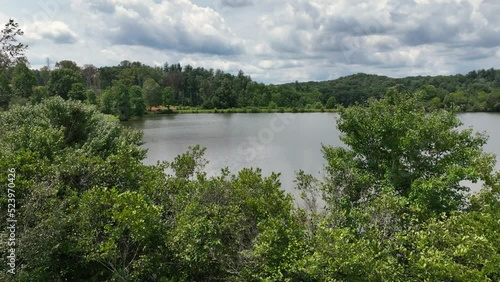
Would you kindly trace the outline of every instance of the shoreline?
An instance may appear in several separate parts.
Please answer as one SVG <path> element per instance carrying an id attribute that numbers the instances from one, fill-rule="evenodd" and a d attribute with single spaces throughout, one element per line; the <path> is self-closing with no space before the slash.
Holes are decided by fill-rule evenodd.
<path id="1" fill-rule="evenodd" d="M 184 109 L 184 108 L 172 110 L 172 109 L 167 110 L 147 111 L 144 116 L 155 115 L 168 115 L 175 114 L 198 113 L 303 113 L 326 112 L 339 112 L 338 109 L 312 108 L 297 108 L 278 108 L 274 109 L 260 108 L 239 108 L 217 109 L 211 109 L 189 108 Z"/>
<path id="2" fill-rule="evenodd" d="M 189 108 L 184 109 L 176 109 L 149 111 L 148 109 L 143 116 L 134 116 L 127 120 L 129 121 L 140 120 L 140 119 L 154 117 L 165 116 L 169 116 L 179 114 L 221 114 L 244 113 L 256 114 L 267 113 L 338 113 L 341 111 L 337 108 L 333 109 L 321 109 L 291 108 L 278 108 L 274 109 L 260 108 L 240 108 L 218 109 L 211 109 Z M 500 114 L 500 113 L 496 112 L 470 112 L 464 111 L 462 112 L 457 112 L 457 114 L 478 113 L 494 113 Z"/>

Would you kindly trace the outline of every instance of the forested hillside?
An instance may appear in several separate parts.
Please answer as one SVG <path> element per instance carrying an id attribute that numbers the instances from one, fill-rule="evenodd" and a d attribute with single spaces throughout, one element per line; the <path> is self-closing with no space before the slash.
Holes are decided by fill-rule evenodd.
<path id="1" fill-rule="evenodd" d="M 235 75 L 216 70 L 166 63 L 161 67 L 153 67 L 137 62 L 122 61 L 118 66 L 98 67 L 91 65 L 80 66 L 71 61 L 60 61 L 54 65 L 32 70 L 24 62 L 0 72 L 0 106 L 5 109 L 14 104 L 24 105 L 28 103 L 35 104 L 50 96 L 60 96 L 64 99 L 80 100 L 98 106 L 102 112 L 115 115 L 125 120 L 133 116 L 142 116 L 147 109 L 160 106 L 186 106 L 206 109 L 255 108 L 333 109 L 340 105 L 349 106 L 358 103 L 366 103 L 369 98 L 379 98 L 390 87 L 398 86 L 400 90 L 412 93 L 422 92 L 422 103 L 429 109 L 454 107 L 461 111 L 500 111 L 500 70 L 493 69 L 473 71 L 465 75 L 392 78 L 377 75 L 357 74 L 330 81 L 295 83 L 280 85 L 266 85 L 254 81 L 242 71 Z"/>
<path id="2" fill-rule="evenodd" d="M 345 106 L 351 105 L 357 102 L 362 102 L 367 101 L 370 97 L 380 98 L 381 93 L 385 93 L 387 88 L 399 85 L 404 89 L 412 93 L 419 91 L 423 92 L 423 99 L 429 107 L 438 108 L 456 106 L 463 111 L 500 111 L 500 70 L 493 69 L 483 70 L 472 71 L 465 75 L 460 74 L 447 76 L 423 76 L 400 78 L 392 78 L 384 76 L 364 74 L 357 74 L 330 81 L 295 83 L 286 84 L 285 87 L 292 87 L 300 91 L 318 91 L 322 93 L 321 98 L 323 102 L 327 101 L 330 97 L 334 97 L 335 101 Z"/>

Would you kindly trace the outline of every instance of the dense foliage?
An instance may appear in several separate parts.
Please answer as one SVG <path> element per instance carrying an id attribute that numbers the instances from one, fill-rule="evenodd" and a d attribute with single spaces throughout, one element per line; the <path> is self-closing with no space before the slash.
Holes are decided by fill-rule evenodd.
<path id="1" fill-rule="evenodd" d="M 167 113 L 177 108 L 190 107 L 194 113 L 199 109 L 227 109 L 231 112 L 237 112 L 236 108 L 249 109 L 245 112 L 259 112 L 263 110 L 300 112 L 305 111 L 335 109 L 339 106 L 347 107 L 357 103 L 364 104 L 371 98 L 379 98 L 388 89 L 396 86 L 401 90 L 421 93 L 421 103 L 428 109 L 453 108 L 463 111 L 500 111 L 500 71 L 495 69 L 472 71 L 465 75 L 460 74 L 451 76 L 392 78 L 377 75 L 357 74 L 330 81 L 316 82 L 292 83 L 280 85 L 267 85 L 255 82 L 241 70 L 235 75 L 216 70 L 177 64 L 167 64 L 153 67 L 137 62 L 123 61 L 117 66 L 96 67 L 92 65 L 78 66 L 74 61 L 64 60 L 56 63 L 54 69 L 47 58 L 47 65 L 37 70 L 30 69 L 24 53 L 27 47 L 18 41 L 18 37 L 24 35 L 17 22 L 10 20 L 0 34 L 0 109 L 7 109 L 13 105 L 35 104 L 50 96 L 59 96 L 65 99 L 80 100 L 97 106 L 102 112 L 115 115 L 124 121 L 134 116 L 142 116 L 146 110 L 161 109 Z"/>
<path id="2" fill-rule="evenodd" d="M 411 92 L 420 92 L 421 102 L 427 109 L 454 108 L 464 111 L 500 111 L 500 70 L 487 70 L 473 71 L 466 75 L 427 77 L 410 77 L 398 79 L 374 75 L 358 74 L 340 78 L 332 81 L 296 83 L 280 85 L 267 85 L 255 82 L 241 71 L 236 76 L 219 70 L 199 68 L 177 64 L 170 65 L 166 63 L 163 67 L 151 67 L 138 62 L 123 61 L 118 66 L 97 68 L 91 65 L 78 66 L 74 61 L 62 61 L 57 63 L 55 69 L 51 69 L 49 65 L 37 70 L 29 70 L 23 62 L 12 68 L 5 68 L 0 75 L 0 105 L 6 109 L 11 104 L 39 103 L 43 98 L 39 93 L 46 93 L 46 96 L 60 96 L 66 99 L 82 100 L 89 104 L 96 104 L 102 112 L 116 115 L 123 120 L 143 115 L 146 109 L 150 110 L 160 108 L 167 112 L 170 106 L 185 107 L 196 109 L 224 109 L 241 108 L 274 110 L 285 109 L 297 112 L 313 109 L 320 110 L 334 109 L 340 106 L 349 106 L 359 103 L 364 104 L 371 98 L 381 98 L 381 93 L 392 87 Z"/>
<path id="3" fill-rule="evenodd" d="M 483 152 L 484 136 L 456 129 L 460 124 L 454 114 L 444 110 L 428 111 L 417 103 L 419 97 L 390 90 L 384 99 L 370 101 L 368 107 L 354 106 L 342 110 L 338 125 L 348 149 L 324 146 L 326 178 L 318 180 L 299 171 L 296 186 L 303 191 L 304 204 L 297 208 L 293 198 L 283 192 L 276 174 L 264 178 L 259 169 L 245 169 L 235 174 L 223 169 L 219 176 L 209 177 L 202 171 L 207 161 L 203 157 L 204 149 L 197 146 L 172 161 L 149 166 L 140 163 L 146 153 L 139 147 L 142 134 L 121 126 L 116 118 L 100 113 L 95 106 L 56 97 L 48 98 L 34 106 L 15 107 L 0 115 L 0 178 L 6 180 L 9 168 L 16 168 L 17 275 L 7 274 L 7 264 L 2 265 L 2 281 L 308 281 L 498 281 L 500 277 L 500 193 L 500 175 L 493 172 L 494 157 Z M 484 181 L 484 189 L 478 194 L 466 195 L 462 180 Z M 7 196 L 2 194 L 2 213 L 7 214 Z M 2 240 L 1 255 L 7 257 L 7 242 Z M 6 221 L 2 221 L 2 238 L 7 237 Z"/>
<path id="4" fill-rule="evenodd" d="M 492 69 L 472 71 L 465 75 L 460 74 L 445 76 L 421 76 L 401 78 L 392 78 L 384 76 L 363 74 L 357 74 L 330 81 L 287 84 L 285 86 L 312 91 L 318 91 L 322 93 L 321 98 L 323 102 L 333 97 L 336 102 L 344 106 L 349 106 L 359 102 L 366 102 L 370 98 L 379 98 L 388 88 L 398 86 L 410 92 L 422 92 L 421 98 L 423 103 L 428 109 L 458 107 L 460 111 L 500 111 L 500 70 Z"/>

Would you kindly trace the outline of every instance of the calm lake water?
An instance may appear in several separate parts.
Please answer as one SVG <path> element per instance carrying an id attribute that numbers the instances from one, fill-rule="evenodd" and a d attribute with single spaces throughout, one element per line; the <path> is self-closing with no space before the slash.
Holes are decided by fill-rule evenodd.
<path id="1" fill-rule="evenodd" d="M 205 156 L 210 162 L 205 169 L 209 175 L 216 175 L 223 167 L 229 167 L 233 173 L 245 167 L 258 167 L 262 169 L 264 175 L 268 175 L 272 172 L 280 172 L 283 190 L 295 194 L 294 183 L 295 171 L 302 170 L 321 177 L 322 168 L 325 163 L 321 153 L 321 144 L 339 146 L 343 145 L 339 138 L 339 132 L 336 127 L 337 113 L 276 113 L 244 114 L 236 113 L 234 114 L 182 114 L 153 117 L 123 123 L 144 132 L 144 145 L 148 150 L 148 154 L 144 164 L 154 164 L 158 161 L 171 161 L 179 154 L 188 150 L 188 146 L 199 144 L 207 148 Z M 486 132 L 490 136 L 488 144 L 484 147 L 486 151 L 500 155 L 500 114 L 484 113 L 467 113 L 458 115 L 464 124 L 464 128 L 472 127 L 475 131 Z"/>

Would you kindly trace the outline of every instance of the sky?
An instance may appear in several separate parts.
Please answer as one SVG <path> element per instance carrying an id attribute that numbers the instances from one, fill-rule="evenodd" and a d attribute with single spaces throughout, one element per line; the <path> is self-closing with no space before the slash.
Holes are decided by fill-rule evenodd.
<path id="1" fill-rule="evenodd" d="M 315 81 L 332 79 L 360 72 L 399 77 L 425 75 L 465 74 L 472 70 L 500 67 L 500 0 L 332 0 L 292 0 L 288 1 L 274 0 L 98 0 L 0 0 L 0 22 L 6 22 L 10 17 L 18 22 L 26 34 L 19 40 L 29 45 L 27 55 L 33 69 L 45 66 L 48 57 L 50 61 L 71 60 L 81 65 L 90 64 L 97 66 L 118 65 L 122 60 L 137 61 L 150 65 L 162 65 L 166 62 L 221 70 L 235 74 L 240 70 L 256 81 L 275 84 L 297 81 Z"/>

